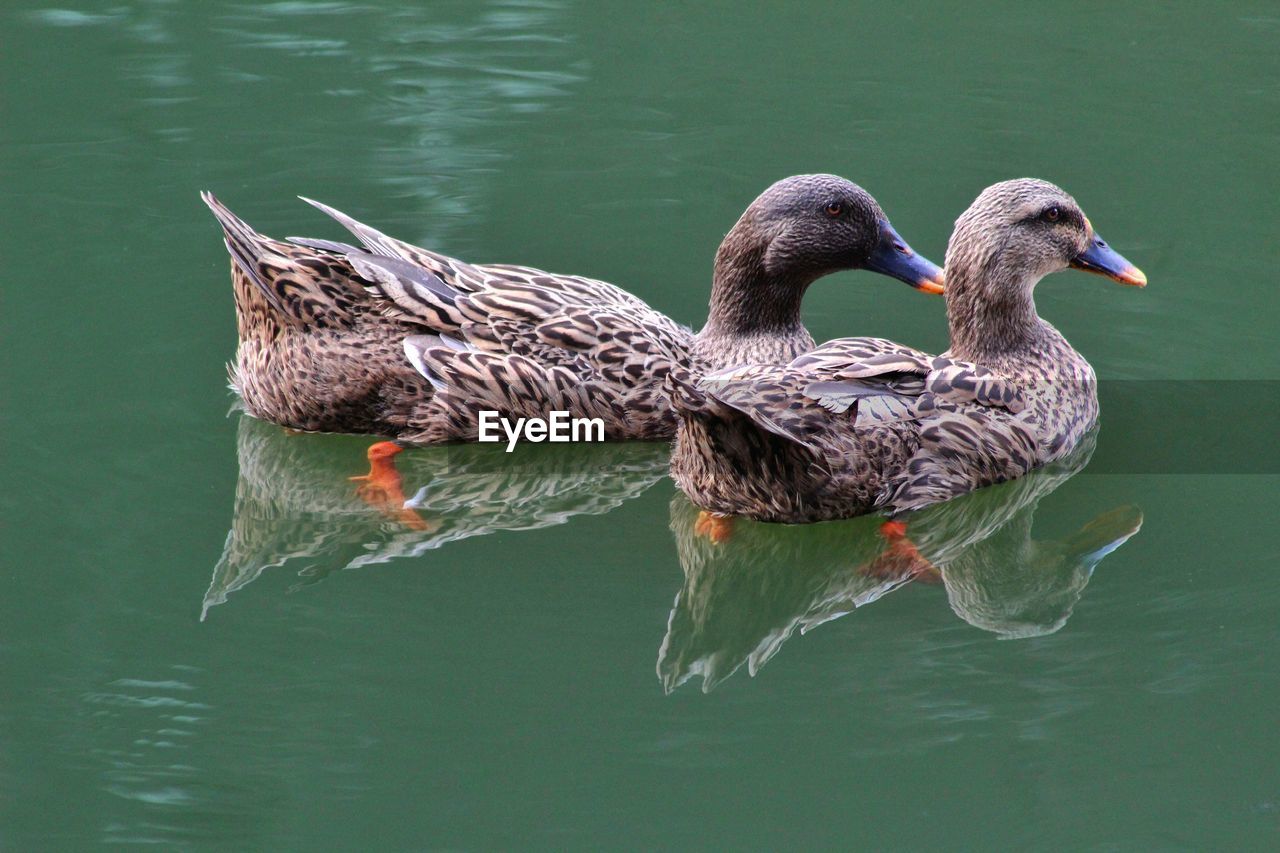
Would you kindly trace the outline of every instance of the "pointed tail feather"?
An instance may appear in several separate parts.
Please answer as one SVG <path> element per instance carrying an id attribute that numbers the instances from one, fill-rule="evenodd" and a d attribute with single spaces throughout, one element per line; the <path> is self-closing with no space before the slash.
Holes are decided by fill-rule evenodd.
<path id="1" fill-rule="evenodd" d="M 203 191 L 201 197 L 220 224 L 224 233 L 224 243 L 235 262 L 258 288 L 277 311 L 286 316 L 293 316 L 281 301 L 279 296 L 263 277 L 258 265 L 265 253 L 271 252 L 269 246 L 270 240 L 257 232 L 223 205 L 211 192 Z"/>
<path id="2" fill-rule="evenodd" d="M 326 327 L 351 323 L 354 306 L 368 301 L 367 291 L 375 282 L 364 277 L 350 262 L 345 251 L 335 252 L 335 248 L 345 245 L 326 241 L 284 242 L 270 238 L 256 231 L 227 208 L 210 193 L 204 192 L 201 196 L 222 227 L 227 248 L 237 269 L 241 269 L 280 318 L 306 326 Z M 344 247 L 362 255 L 366 254 L 353 247 Z M 310 247 L 307 242 L 324 244 Z"/>
<path id="3" fill-rule="evenodd" d="M 376 255 L 356 250 L 348 253 L 345 257 L 361 276 L 377 283 L 379 291 L 387 298 L 398 304 L 405 301 L 431 309 L 442 302 L 449 307 L 455 306 L 458 292 L 431 271 L 403 259 Z"/>
<path id="4" fill-rule="evenodd" d="M 292 236 L 284 238 L 289 242 L 305 247 L 335 254 L 343 255 L 353 252 L 360 252 L 361 250 L 351 244 L 323 239 Z"/>
<path id="5" fill-rule="evenodd" d="M 300 199 L 326 214 L 341 224 L 360 240 L 363 245 L 373 254 L 400 259 L 403 255 L 396 240 L 373 228 L 362 223 L 334 208 L 304 196 L 299 196 Z"/>
<path id="6" fill-rule="evenodd" d="M 457 303 L 458 292 L 432 271 L 408 260 L 371 254 L 356 250 L 344 256 L 360 276 L 374 284 L 368 290 L 385 301 L 384 310 L 392 316 L 436 330 L 458 329 L 465 319 Z"/>
<path id="7" fill-rule="evenodd" d="M 375 283 L 373 294 L 386 300 L 385 308 L 391 316 L 435 329 L 457 329 L 465 320 L 457 304 L 460 292 L 456 285 L 456 262 L 425 250 L 409 246 L 322 203 L 300 196 L 303 200 L 330 216 L 354 234 L 368 251 L 348 247 L 344 256 L 361 276 Z M 295 242 L 326 250 L 336 250 L 346 245 L 332 241 L 309 240 Z"/>

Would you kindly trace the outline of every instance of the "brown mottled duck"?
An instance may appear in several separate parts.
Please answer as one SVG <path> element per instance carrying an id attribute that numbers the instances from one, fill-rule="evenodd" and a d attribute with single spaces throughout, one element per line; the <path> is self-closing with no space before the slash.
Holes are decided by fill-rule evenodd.
<path id="1" fill-rule="evenodd" d="M 711 513 L 710 537 L 724 538 L 725 518 L 740 516 L 774 522 L 806 522 L 854 516 L 878 510 L 894 513 L 912 510 L 991 484 L 1015 478 L 1070 452 L 1097 419 L 1096 379 L 1092 367 L 1035 308 L 1032 290 L 1045 275 L 1072 267 L 1100 273 L 1127 284 L 1144 286 L 1145 276 L 1099 238 L 1073 198 L 1057 186 L 1040 180 L 1020 179 L 989 186 L 958 219 L 946 253 L 946 292 L 951 348 L 938 358 L 880 338 L 837 339 L 791 360 L 732 368 L 697 379 L 680 371 L 669 377 L 681 426 L 672 463 L 673 477 L 694 503 Z"/>

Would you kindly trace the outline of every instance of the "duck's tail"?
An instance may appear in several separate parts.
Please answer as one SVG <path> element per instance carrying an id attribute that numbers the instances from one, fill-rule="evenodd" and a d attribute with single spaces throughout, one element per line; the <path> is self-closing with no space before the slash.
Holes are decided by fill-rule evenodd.
<path id="1" fill-rule="evenodd" d="M 222 227 L 225 244 L 235 266 L 251 282 L 280 317 L 295 323 L 324 326 L 345 323 L 351 319 L 351 309 L 355 302 L 364 298 L 364 288 L 370 285 L 343 256 L 344 245 L 335 243 L 328 246 L 309 246 L 276 240 L 262 235 L 233 213 L 210 192 L 205 191 L 200 195 Z"/>
<path id="2" fill-rule="evenodd" d="M 218 221 L 223 231 L 225 245 L 235 264 L 258 288 L 265 299 L 282 315 L 293 316 L 283 302 L 282 295 L 271 285 L 268 259 L 277 254 L 272 245 L 273 241 L 257 232 L 244 221 L 234 214 L 209 191 L 201 191 L 201 198 Z"/>
<path id="3" fill-rule="evenodd" d="M 386 257 L 413 260 L 412 255 L 415 248 L 385 234 L 324 203 L 299 195 L 299 199 L 314 207 L 332 218 L 357 237 L 369 253 Z"/>
<path id="4" fill-rule="evenodd" d="M 348 245 L 290 237 L 291 242 L 320 247 L 326 243 L 340 248 L 361 275 L 375 283 L 370 292 L 384 301 L 382 307 L 388 315 L 433 329 L 452 332 L 457 331 L 464 320 L 456 301 L 460 294 L 475 291 L 483 278 L 474 267 L 456 259 L 396 239 L 330 206 L 303 196 L 299 198 L 329 216 L 353 234 L 362 245 L 362 250 Z"/>

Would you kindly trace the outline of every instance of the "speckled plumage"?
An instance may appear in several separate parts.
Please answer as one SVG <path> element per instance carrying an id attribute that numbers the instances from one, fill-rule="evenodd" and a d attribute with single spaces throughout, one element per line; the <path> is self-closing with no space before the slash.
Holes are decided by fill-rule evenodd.
<path id="1" fill-rule="evenodd" d="M 366 290 L 374 283 L 361 277 L 343 254 L 263 237 L 206 193 L 202 196 L 220 222 L 230 254 L 239 343 L 234 361 L 229 367 L 230 383 L 250 415 L 301 431 L 396 434 L 406 428 L 415 402 L 430 392 L 430 384 L 404 359 L 401 342 L 407 332 L 404 324 L 386 314 Z"/>
<path id="2" fill-rule="evenodd" d="M 725 238 L 717 255 L 708 323 L 697 335 L 632 295 L 606 282 L 515 266 L 470 264 L 393 239 L 327 206 L 310 202 L 351 230 L 364 248 L 323 240 L 276 241 L 259 235 L 209 195 L 204 198 L 222 225 L 232 257 L 240 340 L 232 383 L 253 415 L 296 429 L 378 433 L 412 444 L 475 438 L 477 411 L 489 408 L 508 416 L 544 416 L 549 410 L 565 410 L 577 417 L 600 417 L 610 439 L 664 439 L 674 435 L 675 420 L 663 380 L 674 367 L 704 371 L 742 362 L 787 360 L 814 345 L 800 318 L 800 301 L 810 282 L 833 271 L 862 267 L 883 238 L 884 214 L 869 193 L 835 175 L 804 175 L 781 180 L 756 199 Z M 838 217 L 821 213 L 833 202 L 841 205 Z"/>
<path id="3" fill-rule="evenodd" d="M 713 512 L 779 522 L 805 522 L 853 516 L 876 510 L 909 511 L 1024 474 L 1069 452 L 1097 419 L 1096 381 L 1092 368 L 1058 331 L 1036 314 L 1031 290 L 1042 276 L 1066 268 L 1095 238 L 1074 200 L 1054 185 L 1026 178 L 989 187 L 958 220 L 947 252 L 946 291 L 952 348 L 938 358 L 879 338 L 836 339 L 787 363 L 757 364 L 695 378 L 678 372 L 669 379 L 682 423 L 671 468 L 677 483 L 697 505 Z M 1051 223 L 1039 218 L 1050 208 L 1057 208 Z"/>

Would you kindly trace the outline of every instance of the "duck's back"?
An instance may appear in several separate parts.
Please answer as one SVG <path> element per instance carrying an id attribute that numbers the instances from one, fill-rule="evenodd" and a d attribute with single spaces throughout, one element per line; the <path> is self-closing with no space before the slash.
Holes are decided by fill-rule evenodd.
<path id="1" fill-rule="evenodd" d="M 834 340 L 784 365 L 758 365 L 713 374 L 676 398 L 683 421 L 672 474 L 694 501 L 713 511 L 776 521 L 818 521 L 879 510 L 910 511 L 989 485 L 1018 477 L 1071 451 L 1096 421 L 1097 406 L 1092 369 L 1049 324 L 1041 348 L 1006 365 L 978 366 L 943 355 L 936 357 L 883 339 L 853 338 Z"/>
<path id="2" fill-rule="evenodd" d="M 672 476 L 695 503 L 714 512 L 780 522 L 808 522 L 847 517 L 872 511 L 881 504 L 894 476 L 920 447 L 918 424 L 906 417 L 887 416 L 858 427 L 857 406 L 821 400 L 812 387 L 822 382 L 861 383 L 860 364 L 868 363 L 867 375 L 881 371 L 895 381 L 913 367 L 927 363 L 925 354 L 879 339 L 835 340 L 781 365 L 752 365 L 720 371 L 695 382 L 673 381 L 681 427 L 672 460 Z M 877 395 L 893 391 L 887 384 Z"/>
<path id="3" fill-rule="evenodd" d="M 552 410 L 566 410 L 575 418 L 606 414 L 609 438 L 670 438 L 675 422 L 661 384 L 669 367 L 689 361 L 693 333 L 632 295 L 606 282 L 519 266 L 470 264 L 405 243 L 313 201 L 355 234 L 364 248 L 327 240 L 295 238 L 283 242 L 260 235 L 206 193 L 205 200 L 223 227 L 231 256 L 240 341 L 231 381 L 251 415 L 299 430 L 374 433 L 422 443 L 475 438 L 477 409 L 495 409 L 504 415 L 545 417 Z"/>
<path id="4" fill-rule="evenodd" d="M 1072 453 L 1097 422 L 1096 376 L 1091 366 L 1052 325 L 1041 320 L 1042 330 L 1037 347 L 986 363 L 982 366 L 1016 395 L 1016 407 L 965 402 L 949 406 L 920 421 L 920 447 L 903 469 L 885 506 L 901 511 L 917 509 L 982 487 L 1016 478 Z"/>

